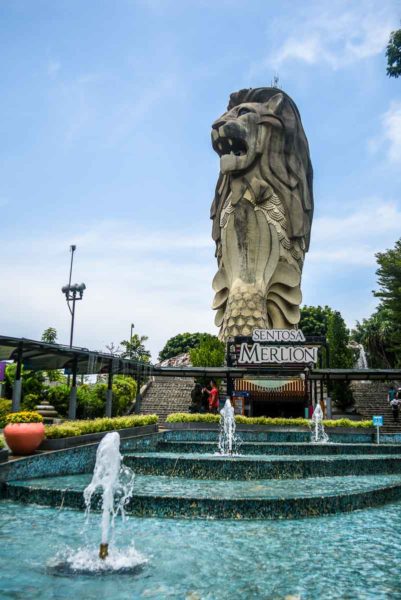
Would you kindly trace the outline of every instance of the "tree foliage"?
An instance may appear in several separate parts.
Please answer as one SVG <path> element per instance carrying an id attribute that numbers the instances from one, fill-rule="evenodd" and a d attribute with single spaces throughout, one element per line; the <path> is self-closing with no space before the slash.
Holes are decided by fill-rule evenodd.
<path id="1" fill-rule="evenodd" d="M 329 318 L 333 311 L 329 306 L 322 307 L 320 306 L 305 306 L 301 307 L 301 315 L 299 327 L 305 335 L 312 336 L 326 336 L 328 328 Z"/>
<path id="2" fill-rule="evenodd" d="M 225 345 L 215 336 L 208 334 L 202 338 L 198 347 L 190 350 L 189 352 L 192 365 L 196 367 L 219 367 L 224 365 L 225 355 Z"/>
<path id="3" fill-rule="evenodd" d="M 41 337 L 41 341 L 48 343 L 55 343 L 57 340 L 57 331 L 56 329 L 52 327 L 48 327 L 43 333 Z"/>
<path id="4" fill-rule="evenodd" d="M 349 369 L 353 367 L 356 358 L 353 350 L 349 347 L 350 335 L 344 320 L 339 311 L 332 311 L 328 320 L 327 339 L 330 350 L 330 367 L 337 368 Z M 350 406 L 353 402 L 353 397 L 349 382 L 334 382 L 331 387 L 331 395 L 332 399 L 339 407 L 344 408 Z"/>
<path id="5" fill-rule="evenodd" d="M 121 358 L 128 358 L 142 362 L 149 363 L 151 356 L 150 351 L 145 348 L 145 343 L 148 339 L 148 336 L 140 336 L 137 334 L 133 334 L 130 340 L 125 340 L 121 341 L 121 345 L 124 349 L 121 354 Z"/>
<path id="6" fill-rule="evenodd" d="M 380 306 L 387 320 L 386 326 L 388 345 L 388 350 L 395 355 L 395 366 L 401 366 L 401 239 L 395 243 L 394 248 L 381 253 L 377 253 L 376 257 L 379 267 L 376 272 L 380 289 L 373 294 L 377 297 L 380 298 L 381 302 Z"/>
<path id="7" fill-rule="evenodd" d="M 186 333 L 181 333 L 169 339 L 159 354 L 159 362 L 179 355 L 188 352 L 192 349 L 198 347 L 203 339 L 210 337 L 215 337 L 210 334 L 198 332 L 194 333 L 184 332 Z"/>
<path id="8" fill-rule="evenodd" d="M 388 45 L 386 50 L 387 64 L 387 76 L 397 78 L 401 75 L 401 29 L 391 32 Z"/>
<path id="9" fill-rule="evenodd" d="M 35 372 L 26 370 L 22 365 L 21 371 L 22 383 L 22 397 L 27 394 L 37 394 L 42 391 L 44 384 L 44 378 L 42 372 Z M 12 398 L 12 392 L 16 374 L 17 365 L 15 363 L 6 365 L 5 378 L 5 398 Z"/>
<path id="10" fill-rule="evenodd" d="M 43 331 L 41 338 L 41 341 L 48 343 L 56 343 L 58 335 L 56 329 L 52 327 L 49 327 Z M 64 382 L 65 378 L 60 370 L 50 370 L 45 372 L 47 377 L 50 382 L 57 382 L 55 381 Z"/>

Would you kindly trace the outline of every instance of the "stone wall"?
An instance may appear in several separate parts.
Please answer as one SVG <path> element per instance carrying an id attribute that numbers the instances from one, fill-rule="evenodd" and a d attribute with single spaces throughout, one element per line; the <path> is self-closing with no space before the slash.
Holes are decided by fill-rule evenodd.
<path id="1" fill-rule="evenodd" d="M 387 396 L 389 385 L 379 382 L 353 382 L 351 386 L 354 398 L 356 411 L 365 419 L 371 419 L 373 415 L 383 415 L 384 419 L 384 426 L 380 429 L 384 433 L 401 433 L 401 411 L 398 423 L 393 421 L 393 417 L 392 410 L 387 400 Z"/>

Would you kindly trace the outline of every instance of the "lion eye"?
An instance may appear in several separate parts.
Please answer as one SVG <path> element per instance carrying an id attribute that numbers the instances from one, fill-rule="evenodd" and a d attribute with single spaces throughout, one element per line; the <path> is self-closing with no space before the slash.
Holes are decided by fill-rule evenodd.
<path id="1" fill-rule="evenodd" d="M 244 107 L 242 108 L 238 111 L 238 116 L 242 116 L 249 113 L 254 112 L 249 109 Z"/>

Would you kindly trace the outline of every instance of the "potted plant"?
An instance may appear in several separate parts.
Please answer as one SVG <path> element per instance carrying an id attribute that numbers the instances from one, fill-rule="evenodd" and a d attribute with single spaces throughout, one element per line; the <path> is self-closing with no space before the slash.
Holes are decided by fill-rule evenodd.
<path id="1" fill-rule="evenodd" d="M 28 455 L 33 453 L 39 446 L 45 436 L 45 429 L 43 423 L 43 417 L 39 413 L 31 411 L 23 411 L 19 412 L 11 413 L 6 416 L 6 426 L 3 431 L 7 444 L 15 455 Z"/>

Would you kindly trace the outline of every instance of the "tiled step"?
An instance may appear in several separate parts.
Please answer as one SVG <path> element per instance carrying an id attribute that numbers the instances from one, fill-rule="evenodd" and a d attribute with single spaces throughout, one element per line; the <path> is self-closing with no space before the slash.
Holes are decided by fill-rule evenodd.
<path id="1" fill-rule="evenodd" d="M 286 455 L 296 456 L 319 455 L 349 455 L 354 454 L 365 455 L 385 455 L 390 454 L 394 455 L 401 454 L 401 444 L 337 444 L 289 443 L 277 442 L 273 443 L 265 442 L 244 442 L 237 445 L 238 451 L 241 455 Z M 165 453 L 171 452 L 177 454 L 193 453 L 208 454 L 212 455 L 218 452 L 218 446 L 216 441 L 158 441 L 156 450 Z"/>
<path id="2" fill-rule="evenodd" d="M 124 462 L 133 469 L 136 473 L 146 475 L 162 475 L 200 479 L 244 480 L 257 479 L 300 479 L 310 477 L 326 477 L 350 475 L 370 475 L 401 474 L 401 462 L 400 455 L 365 455 L 355 454 L 336 456 L 321 455 L 296 457 L 279 455 L 271 456 L 266 455 L 225 457 L 218 455 L 167 453 L 150 452 L 140 453 L 129 453 L 124 456 Z"/>
<path id="3" fill-rule="evenodd" d="M 311 443 L 311 432 L 300 427 L 296 427 L 285 429 L 278 429 L 273 427 L 267 430 L 262 431 L 258 431 L 256 427 L 249 426 L 248 429 L 237 428 L 237 433 L 243 442 L 294 443 Z M 209 428 L 169 430 L 164 433 L 164 441 L 205 441 L 214 442 L 217 446 L 218 438 L 218 426 L 209 426 Z M 375 441 L 371 429 L 362 428 L 356 432 L 349 433 L 335 430 L 329 432 L 329 438 L 330 442 L 335 443 L 370 444 Z"/>
<path id="4" fill-rule="evenodd" d="M 126 507 L 126 514 L 145 517 L 165 517 L 251 519 L 295 518 L 322 515 L 380 505 L 401 498 L 401 476 L 343 477 L 304 479 L 290 481 L 268 480 L 222 482 L 211 480 L 206 481 L 138 475 L 135 481 L 134 495 Z M 8 482 L 6 486 L 7 497 L 12 500 L 62 508 L 84 509 L 83 490 L 90 480 L 90 475 L 71 476 Z M 94 499 L 95 510 L 100 510 L 100 496 Z"/>

